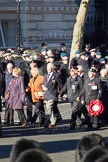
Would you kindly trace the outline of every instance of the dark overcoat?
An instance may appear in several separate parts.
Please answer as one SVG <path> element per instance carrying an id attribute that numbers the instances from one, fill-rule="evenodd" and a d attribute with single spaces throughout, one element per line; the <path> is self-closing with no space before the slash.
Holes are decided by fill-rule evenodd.
<path id="1" fill-rule="evenodd" d="M 64 92 L 65 94 L 66 92 L 70 103 L 74 102 L 75 100 L 76 102 L 76 98 L 80 96 L 79 95 L 83 86 L 83 81 L 81 77 L 77 76 L 74 78 L 73 79 L 70 75 L 70 77 L 68 77 L 66 82 L 63 88 L 61 89 L 60 96 L 63 96 Z M 74 84 L 75 89 L 73 90 L 72 88 Z"/>
<path id="2" fill-rule="evenodd" d="M 84 81 L 84 89 L 81 90 L 84 90 L 84 96 L 86 104 L 87 104 L 91 101 L 94 100 L 101 99 L 102 91 L 101 83 L 99 78 L 96 77 L 91 80 L 89 78 Z"/>
<path id="3" fill-rule="evenodd" d="M 63 86 L 62 81 L 60 75 L 58 73 L 54 72 L 53 72 L 48 82 L 47 81 L 47 75 L 49 74 L 45 74 L 44 77 L 44 83 L 43 83 L 46 88 L 47 86 L 48 90 L 48 91 L 45 92 L 44 97 L 45 100 L 54 100 L 58 95 L 58 85 L 61 89 Z"/>

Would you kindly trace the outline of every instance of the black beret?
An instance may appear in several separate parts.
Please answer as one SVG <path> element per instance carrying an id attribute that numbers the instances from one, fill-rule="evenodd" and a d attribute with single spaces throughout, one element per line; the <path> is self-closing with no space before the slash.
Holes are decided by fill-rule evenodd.
<path id="1" fill-rule="evenodd" d="M 48 44 L 46 42 L 42 42 L 41 45 L 42 46 L 46 46 Z"/>
<path id="2" fill-rule="evenodd" d="M 66 46 L 64 42 L 63 43 L 62 41 L 61 46 Z"/>

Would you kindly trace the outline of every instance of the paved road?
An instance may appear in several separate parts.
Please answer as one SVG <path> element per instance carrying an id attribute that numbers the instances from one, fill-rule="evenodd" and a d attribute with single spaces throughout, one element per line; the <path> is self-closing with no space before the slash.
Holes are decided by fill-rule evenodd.
<path id="1" fill-rule="evenodd" d="M 76 147 L 80 139 L 85 135 L 89 133 L 96 133 L 100 134 L 106 138 L 107 141 L 108 135 L 108 128 L 101 128 L 100 130 L 94 131 L 91 132 L 91 131 L 88 132 L 83 129 L 73 131 L 68 129 L 70 116 L 71 115 L 70 111 L 71 113 L 70 105 L 68 104 L 60 104 L 59 107 L 60 111 L 62 115 L 63 119 L 57 126 L 58 127 L 49 130 L 45 130 L 45 129 L 37 127 L 29 127 L 27 126 L 23 128 L 19 126 L 9 127 L 3 127 L 3 138 L 0 139 L 0 162 L 9 162 L 9 155 L 12 147 L 16 141 L 23 137 L 25 138 L 34 139 L 38 141 L 43 145 L 44 149 L 48 152 L 49 156 L 53 159 L 53 162 L 66 162 L 66 161 L 70 162 L 74 162 L 74 158 Z M 15 114 L 15 121 L 17 121 L 17 118 Z M 3 118 L 4 112 L 3 114 L 2 112 L 2 120 Z"/>

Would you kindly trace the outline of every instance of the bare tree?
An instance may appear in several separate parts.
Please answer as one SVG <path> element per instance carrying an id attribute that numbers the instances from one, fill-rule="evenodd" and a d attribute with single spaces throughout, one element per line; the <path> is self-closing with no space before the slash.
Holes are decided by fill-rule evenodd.
<path id="1" fill-rule="evenodd" d="M 70 58 L 70 62 L 71 60 L 74 56 L 76 50 L 80 50 L 82 49 L 83 39 L 84 31 L 86 16 L 88 9 L 89 4 L 91 0 L 81 0 L 80 5 L 77 16 L 76 17 L 76 21 L 74 27 L 73 34 L 73 38 L 71 47 Z"/>

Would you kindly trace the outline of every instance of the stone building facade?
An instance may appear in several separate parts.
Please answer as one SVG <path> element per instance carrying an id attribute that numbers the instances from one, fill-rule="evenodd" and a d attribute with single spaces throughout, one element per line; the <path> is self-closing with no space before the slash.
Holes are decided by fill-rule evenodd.
<path id="1" fill-rule="evenodd" d="M 76 15 L 78 11 L 78 5 L 80 1 L 81 0 L 0 0 L 0 47 L 15 47 L 17 42 L 15 41 L 19 41 L 19 44 L 25 47 L 36 47 L 40 45 L 42 41 L 45 41 L 52 46 L 57 46 L 55 45 L 62 43 L 60 42 L 64 42 L 69 46 L 71 45 L 72 35 Z M 95 13 L 95 9 L 94 0 L 91 0 L 91 5 L 90 5 L 87 19 L 86 28 L 86 33 L 90 33 L 94 31 L 95 29 L 94 23 Z M 17 36 L 17 40 L 16 40 L 16 36 Z"/>
<path id="2" fill-rule="evenodd" d="M 21 21 L 21 26 L 23 35 L 22 36 L 23 45 L 26 46 L 27 44 L 28 43 L 34 45 L 34 44 L 38 44 L 43 41 L 46 41 L 54 46 L 56 42 L 57 43 L 63 41 L 64 41 L 68 43 L 71 41 L 72 37 L 72 32 L 78 7 L 74 0 L 43 0 L 33 1 L 28 0 L 28 4 L 27 2 L 26 5 L 22 4 L 21 9 L 22 20 Z"/>

